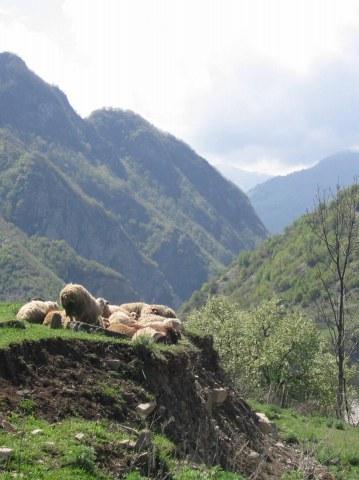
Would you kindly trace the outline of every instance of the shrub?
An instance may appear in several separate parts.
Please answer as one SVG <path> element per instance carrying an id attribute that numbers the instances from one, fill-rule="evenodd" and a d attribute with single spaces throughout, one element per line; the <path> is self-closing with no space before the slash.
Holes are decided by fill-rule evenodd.
<path id="1" fill-rule="evenodd" d="M 188 319 L 188 327 L 204 334 L 211 333 L 225 368 L 243 394 L 261 400 L 280 403 L 282 407 L 294 402 L 307 402 L 311 400 L 316 403 L 317 408 L 321 407 L 330 410 L 335 402 L 335 358 L 325 350 L 319 332 L 313 324 L 297 312 L 289 311 L 276 299 L 267 302 L 250 311 L 243 311 L 235 304 L 223 298 L 210 298 L 206 305 L 199 310 L 192 312 Z"/>

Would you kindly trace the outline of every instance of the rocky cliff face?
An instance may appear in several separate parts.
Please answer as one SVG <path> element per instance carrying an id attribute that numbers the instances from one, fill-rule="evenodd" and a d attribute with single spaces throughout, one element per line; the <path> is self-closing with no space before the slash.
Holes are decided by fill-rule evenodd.
<path id="1" fill-rule="evenodd" d="M 136 114 L 119 110 L 103 110 L 95 112 L 87 119 L 79 118 L 60 89 L 48 85 L 27 68 L 23 61 L 13 54 L 0 54 L 0 213 L 7 222 L 14 224 L 28 236 L 40 236 L 63 241 L 85 260 L 95 261 L 123 276 L 136 296 L 144 300 L 168 303 L 177 306 L 219 268 L 228 263 L 240 250 L 253 248 L 267 233 L 252 208 L 247 197 L 186 145 L 172 136 L 161 132 Z M 118 296 L 110 293 L 111 301 L 118 301 Z M 69 281 L 68 276 L 63 276 L 62 281 Z"/>

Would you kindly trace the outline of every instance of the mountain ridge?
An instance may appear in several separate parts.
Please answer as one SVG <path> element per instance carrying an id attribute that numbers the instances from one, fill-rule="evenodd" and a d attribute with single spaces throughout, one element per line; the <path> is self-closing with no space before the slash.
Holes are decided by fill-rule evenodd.
<path id="1" fill-rule="evenodd" d="M 1 203 L 0 214 L 28 236 L 48 237 L 52 241 L 62 240 L 80 256 L 115 270 L 125 277 L 134 291 L 143 299 L 171 304 L 177 306 L 210 276 L 230 261 L 240 250 L 252 248 L 266 236 L 266 230 L 256 215 L 246 195 L 225 179 L 190 147 L 170 134 L 162 132 L 136 113 L 117 109 L 103 109 L 95 111 L 86 119 L 80 118 L 72 108 L 64 94 L 56 87 L 50 86 L 27 68 L 24 62 L 16 56 L 0 53 L 0 197 Z M 29 100 L 29 92 L 34 94 Z"/>
<path id="2" fill-rule="evenodd" d="M 349 150 L 336 153 L 323 159 L 312 167 L 283 176 L 274 177 L 259 185 L 247 193 L 260 218 L 271 233 L 280 233 L 301 215 L 313 207 L 314 202 L 318 187 L 323 191 L 330 189 L 335 190 L 337 183 L 344 187 L 352 184 L 355 176 L 359 176 L 359 152 Z"/>

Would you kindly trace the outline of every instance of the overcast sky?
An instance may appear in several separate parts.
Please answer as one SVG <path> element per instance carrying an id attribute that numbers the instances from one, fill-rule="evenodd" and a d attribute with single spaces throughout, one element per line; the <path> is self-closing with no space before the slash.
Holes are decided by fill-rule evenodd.
<path id="1" fill-rule="evenodd" d="M 159 127 L 174 134 L 187 142 L 212 163 L 224 163 L 261 173 L 281 174 L 312 164 L 325 156 L 347 148 L 359 148 L 359 0 L 83 0 L 0 0 L 0 51 L 11 51 L 21 56 L 32 69 L 48 82 L 58 85 L 67 95 L 74 108 L 83 116 L 105 105 L 134 110 Z"/>

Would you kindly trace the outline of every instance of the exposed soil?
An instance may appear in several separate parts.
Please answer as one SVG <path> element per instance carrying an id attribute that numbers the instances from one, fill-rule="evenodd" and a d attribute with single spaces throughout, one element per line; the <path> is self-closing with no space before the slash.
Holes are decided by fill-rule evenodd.
<path id="1" fill-rule="evenodd" d="M 36 416 L 55 422 L 70 416 L 79 416 L 89 419 L 107 418 L 136 429 L 147 427 L 164 434 L 176 444 L 178 457 L 191 461 L 211 465 L 220 464 L 223 468 L 240 472 L 258 479 L 278 479 L 284 471 L 299 464 L 301 455 L 289 447 L 276 446 L 276 439 L 261 434 L 257 426 L 257 418 L 247 405 L 230 386 L 220 366 L 210 338 L 190 337 L 196 348 L 185 352 L 175 349 L 166 351 L 160 358 L 148 350 L 134 351 L 132 346 L 75 340 L 51 339 L 14 345 L 5 350 L 0 350 L 0 413 L 31 408 Z M 223 404 L 214 408 L 209 408 L 207 402 L 209 390 L 224 386 L 230 393 Z M 147 420 L 141 419 L 135 411 L 137 404 L 155 399 L 157 403 L 155 411 Z M 115 470 L 110 452 L 97 452 L 109 468 Z M 155 469 L 158 477 L 160 472 Z"/>

